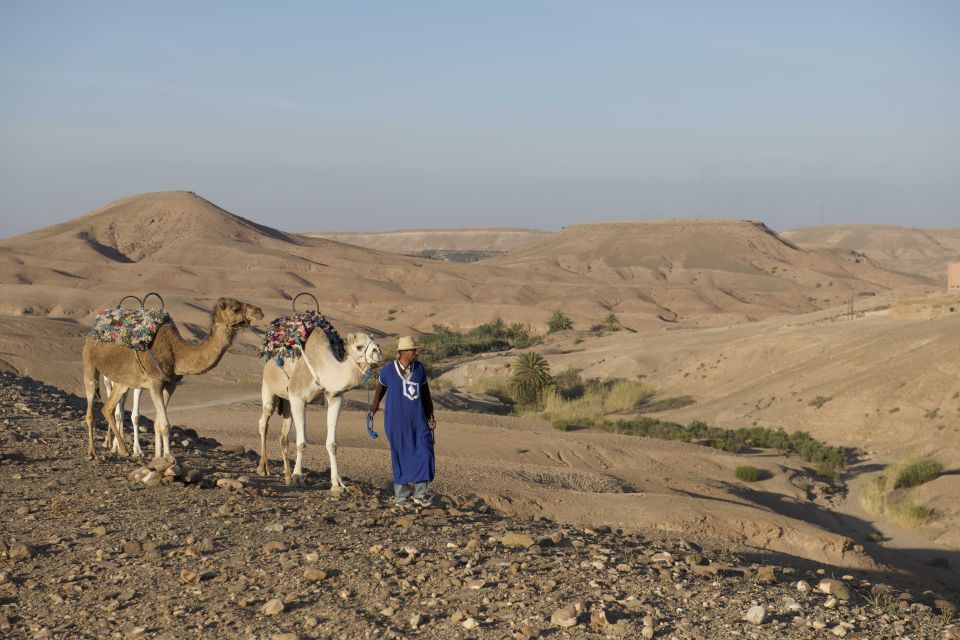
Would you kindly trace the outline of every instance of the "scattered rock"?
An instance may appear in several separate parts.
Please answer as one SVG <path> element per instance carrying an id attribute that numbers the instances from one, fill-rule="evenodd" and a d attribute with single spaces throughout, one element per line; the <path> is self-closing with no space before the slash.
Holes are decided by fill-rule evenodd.
<path id="1" fill-rule="evenodd" d="M 280 541 L 271 541 L 264 544 L 262 548 L 264 555 L 270 555 L 278 553 L 283 553 L 288 551 L 288 545 Z"/>
<path id="2" fill-rule="evenodd" d="M 285 610 L 285 605 L 283 601 L 279 599 L 271 599 L 260 608 L 260 612 L 264 615 L 271 616 L 281 613 Z"/>
<path id="3" fill-rule="evenodd" d="M 569 628 L 577 625 L 577 614 L 575 605 L 571 604 L 564 607 L 553 612 L 551 616 L 551 623 L 556 626 L 563 628 Z"/>
<path id="4" fill-rule="evenodd" d="M 326 580 L 328 576 L 326 572 L 319 569 L 313 568 L 307 568 L 304 572 L 304 578 L 312 582 L 318 582 Z"/>
<path id="5" fill-rule="evenodd" d="M 745 621 L 755 625 L 762 625 L 766 619 L 767 613 L 765 606 L 757 605 L 750 608 L 742 618 Z"/>
<path id="6" fill-rule="evenodd" d="M 244 488 L 244 484 L 240 481 L 228 478 L 221 478 L 217 480 L 216 485 L 221 488 L 231 491 L 242 491 Z"/>
<path id="7" fill-rule="evenodd" d="M 508 533 L 501 538 L 500 541 L 501 545 L 511 548 L 519 548 L 526 549 L 534 545 L 534 540 L 529 535 L 517 533 Z"/>
<path id="8" fill-rule="evenodd" d="M 838 580 L 827 578 L 820 581 L 818 585 L 818 588 L 821 592 L 836 596 L 839 599 L 845 601 L 849 600 L 851 596 L 851 591 L 845 584 Z"/>

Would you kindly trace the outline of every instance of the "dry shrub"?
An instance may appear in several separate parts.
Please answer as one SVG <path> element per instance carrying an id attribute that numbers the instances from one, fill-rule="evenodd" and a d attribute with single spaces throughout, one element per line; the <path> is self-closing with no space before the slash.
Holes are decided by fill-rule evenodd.
<path id="1" fill-rule="evenodd" d="M 898 463 L 890 465 L 870 479 L 860 498 L 861 504 L 866 511 L 875 517 L 882 519 L 904 529 L 913 529 L 924 525 L 936 514 L 931 507 L 914 502 L 908 494 L 907 487 L 917 486 L 909 482 L 921 483 L 938 476 L 943 467 L 936 468 L 939 463 L 928 460 L 909 458 Z"/>

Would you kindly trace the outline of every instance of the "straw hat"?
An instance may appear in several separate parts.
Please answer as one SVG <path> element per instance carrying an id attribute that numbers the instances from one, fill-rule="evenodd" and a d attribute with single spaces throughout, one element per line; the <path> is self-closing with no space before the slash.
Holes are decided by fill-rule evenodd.
<path id="1" fill-rule="evenodd" d="M 419 348 L 415 341 L 413 337 L 409 336 L 401 336 L 399 340 L 397 347 L 397 352 L 408 350 L 415 350 Z"/>

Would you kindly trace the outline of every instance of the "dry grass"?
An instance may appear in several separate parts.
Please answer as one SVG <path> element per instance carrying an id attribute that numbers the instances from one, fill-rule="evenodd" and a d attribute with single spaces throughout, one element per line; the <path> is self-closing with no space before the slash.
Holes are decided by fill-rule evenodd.
<path id="1" fill-rule="evenodd" d="M 935 515 L 935 511 L 930 507 L 914 502 L 911 498 L 907 489 L 901 487 L 916 486 L 911 484 L 904 484 L 904 478 L 917 479 L 919 472 L 924 472 L 925 481 L 937 477 L 928 471 L 937 467 L 935 461 L 909 458 L 895 464 L 890 465 L 870 479 L 860 498 L 861 504 L 868 513 L 904 529 L 914 529 L 924 525 Z"/>
<path id="2" fill-rule="evenodd" d="M 653 395 L 653 390 L 639 381 L 617 380 L 610 383 L 588 384 L 581 395 L 574 398 L 565 398 L 556 388 L 545 393 L 543 416 L 558 425 L 565 424 L 582 424 L 589 425 L 601 423 L 604 417 L 611 414 L 632 413 L 642 401 Z"/>
<path id="3" fill-rule="evenodd" d="M 490 395 L 499 398 L 511 398 L 510 383 L 510 378 L 506 375 L 499 376 L 492 376 L 482 377 L 471 380 L 467 387 L 469 393 Z"/>

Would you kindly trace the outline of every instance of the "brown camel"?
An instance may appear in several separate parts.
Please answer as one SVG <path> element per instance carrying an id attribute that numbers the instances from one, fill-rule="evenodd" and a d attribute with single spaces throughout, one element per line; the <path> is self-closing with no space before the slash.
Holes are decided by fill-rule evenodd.
<path id="1" fill-rule="evenodd" d="M 88 433 L 88 457 L 95 458 L 93 434 L 93 407 L 100 373 L 109 378 L 112 384 L 109 396 L 104 402 L 102 412 L 110 430 L 117 438 L 119 454 L 126 456 L 128 452 L 120 430 L 115 422 L 114 410 L 129 388 L 149 390 L 156 412 L 154 427 L 158 443 L 153 456 L 161 457 L 160 440 L 162 436 L 162 455 L 170 455 L 169 435 L 170 427 L 165 410 L 170 397 L 184 374 L 203 374 L 217 365 L 239 331 L 253 321 L 264 318 L 259 307 L 230 298 L 219 298 L 212 312 L 210 328 L 207 339 L 199 343 L 184 341 L 172 323 L 161 325 L 148 352 L 138 351 L 124 345 L 101 342 L 92 337 L 87 337 L 82 351 L 83 377 L 87 400 L 86 420 Z"/>

